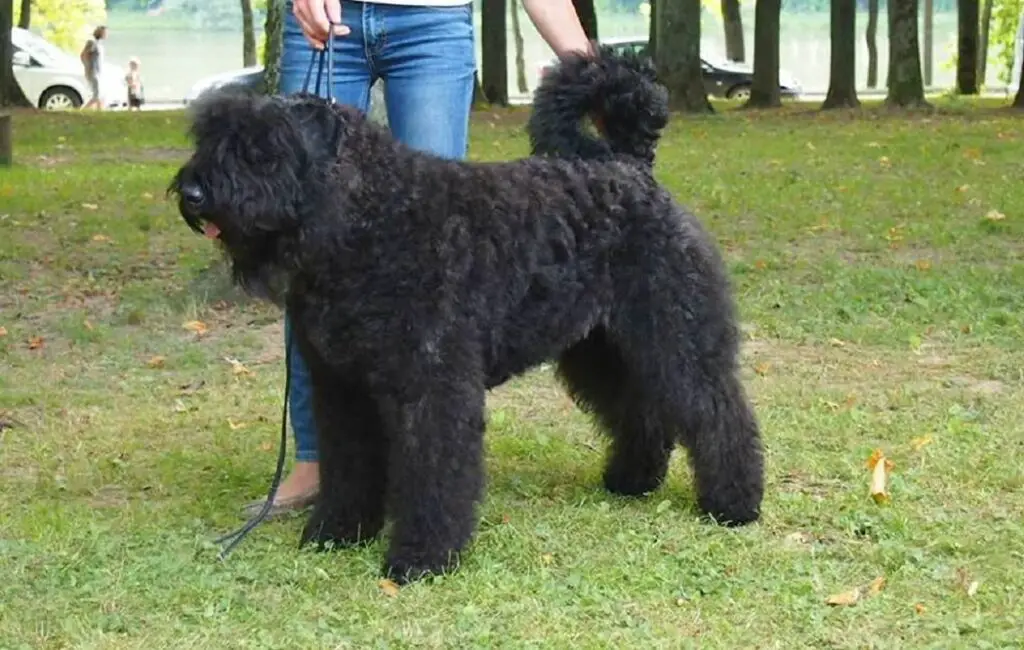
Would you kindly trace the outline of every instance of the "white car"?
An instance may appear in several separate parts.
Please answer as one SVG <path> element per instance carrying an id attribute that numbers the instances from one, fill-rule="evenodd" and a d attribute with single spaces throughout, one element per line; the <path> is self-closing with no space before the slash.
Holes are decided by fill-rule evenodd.
<path id="1" fill-rule="evenodd" d="M 78 57 L 68 53 L 30 31 L 16 27 L 12 29 L 13 61 L 13 75 L 23 93 L 34 106 L 46 110 L 65 110 L 79 108 L 91 95 L 81 62 Z M 101 93 L 108 108 L 127 105 L 127 93 L 124 69 L 106 62 L 101 77 Z"/>

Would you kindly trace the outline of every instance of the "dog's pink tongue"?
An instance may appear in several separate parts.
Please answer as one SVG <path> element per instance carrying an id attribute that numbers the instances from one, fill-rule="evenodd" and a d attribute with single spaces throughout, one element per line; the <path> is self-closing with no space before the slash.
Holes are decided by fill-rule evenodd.
<path id="1" fill-rule="evenodd" d="M 220 230 L 214 223 L 206 222 L 203 227 L 204 235 L 208 238 L 213 239 L 217 239 L 220 234 Z"/>

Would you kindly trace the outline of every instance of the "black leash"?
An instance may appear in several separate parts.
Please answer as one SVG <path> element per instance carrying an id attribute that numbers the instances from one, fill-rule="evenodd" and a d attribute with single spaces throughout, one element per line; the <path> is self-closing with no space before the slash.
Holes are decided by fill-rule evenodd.
<path id="1" fill-rule="evenodd" d="M 280 441 L 276 469 L 266 501 L 260 511 L 242 526 L 234 531 L 217 539 L 216 544 L 226 544 L 217 556 L 223 561 L 245 537 L 264 520 L 272 508 L 280 484 L 286 458 L 288 406 L 291 378 L 291 357 L 292 333 L 290 328 L 285 343 L 286 377 L 281 422 Z M 325 97 L 328 102 L 334 103 L 332 88 L 333 73 L 334 23 L 330 23 L 326 47 L 322 50 L 313 50 L 303 86 L 308 93 L 314 65 L 318 62 L 316 84 L 313 93 L 319 95 L 325 60 L 327 69 L 327 81 L 325 85 Z"/>

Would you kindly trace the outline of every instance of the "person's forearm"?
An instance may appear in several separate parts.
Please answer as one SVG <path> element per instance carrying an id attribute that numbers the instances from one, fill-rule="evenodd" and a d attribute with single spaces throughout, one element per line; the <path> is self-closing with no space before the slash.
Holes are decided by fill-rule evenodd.
<path id="1" fill-rule="evenodd" d="M 587 38 L 571 0 L 522 0 L 523 7 L 541 36 L 558 57 L 574 51 L 589 52 L 593 49 Z"/>

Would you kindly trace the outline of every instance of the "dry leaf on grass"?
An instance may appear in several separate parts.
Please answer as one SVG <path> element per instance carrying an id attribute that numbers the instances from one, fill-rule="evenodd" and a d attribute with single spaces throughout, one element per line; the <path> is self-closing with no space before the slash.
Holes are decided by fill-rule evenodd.
<path id="1" fill-rule="evenodd" d="M 165 356 L 156 355 L 147 360 L 147 365 L 151 368 L 162 368 L 165 363 Z"/>
<path id="2" fill-rule="evenodd" d="M 108 236 L 101 234 L 96 234 L 92 236 L 92 241 L 99 242 L 107 242 L 111 240 Z"/>
<path id="3" fill-rule="evenodd" d="M 766 362 L 762 362 L 755 365 L 754 368 L 755 373 L 760 376 L 763 376 L 767 375 L 770 368 L 770 363 Z"/>
<path id="4" fill-rule="evenodd" d="M 7 329 L 4 327 L 0 326 L 0 337 L 3 337 L 7 335 Z"/>
<path id="5" fill-rule="evenodd" d="M 243 428 L 247 426 L 247 424 L 243 422 L 236 423 L 230 418 L 228 418 L 227 421 L 231 430 L 238 430 Z"/>
<path id="6" fill-rule="evenodd" d="M 399 585 L 390 579 L 381 579 L 378 583 L 379 588 L 383 594 L 389 597 L 395 597 L 399 595 L 400 591 Z"/>
<path id="7" fill-rule="evenodd" d="M 200 336 L 201 336 L 208 332 L 208 327 L 203 321 L 194 320 L 182 324 L 183 329 L 193 332 Z"/>
<path id="8" fill-rule="evenodd" d="M 914 451 L 920 451 L 924 447 L 933 442 L 933 438 L 930 436 L 924 436 L 920 437 L 917 437 L 911 440 L 911 445 Z"/>
<path id="9" fill-rule="evenodd" d="M 83 203 L 82 202 L 81 207 L 88 210 L 94 210 L 92 211 L 98 210 L 99 206 L 97 204 L 89 203 Z"/>
<path id="10" fill-rule="evenodd" d="M 826 604 L 834 606 L 851 606 L 861 601 L 878 594 L 882 591 L 886 584 L 886 580 L 884 576 L 880 576 L 866 585 L 862 585 L 847 591 L 829 596 L 826 600 Z"/>
<path id="11" fill-rule="evenodd" d="M 974 578 L 966 568 L 961 567 L 956 569 L 956 581 L 959 587 L 965 592 L 967 596 L 973 598 L 977 592 L 980 585 L 979 581 Z"/>
<path id="12" fill-rule="evenodd" d="M 34 336 L 29 339 L 27 343 L 28 349 L 33 350 L 39 349 L 43 347 L 45 342 L 43 337 L 39 336 Z"/>
<path id="13" fill-rule="evenodd" d="M 985 218 L 990 221 L 1001 221 L 1006 219 L 1006 215 L 998 210 L 993 209 L 986 212 Z"/>
<path id="14" fill-rule="evenodd" d="M 224 357 L 224 360 L 232 366 L 232 370 L 233 374 L 237 376 L 242 375 L 251 375 L 252 373 L 249 369 L 238 360 L 233 358 L 228 357 Z"/>
<path id="15" fill-rule="evenodd" d="M 886 503 L 891 499 L 886 487 L 889 472 L 893 469 L 894 464 L 884 456 L 884 454 L 880 449 L 876 449 L 871 455 L 867 462 L 868 467 L 872 472 L 869 494 L 874 501 L 879 504 Z"/>
<path id="16" fill-rule="evenodd" d="M 926 609 L 924 605 L 920 603 L 916 603 L 914 607 L 915 611 L 918 615 L 923 615 L 926 611 Z"/>

